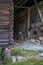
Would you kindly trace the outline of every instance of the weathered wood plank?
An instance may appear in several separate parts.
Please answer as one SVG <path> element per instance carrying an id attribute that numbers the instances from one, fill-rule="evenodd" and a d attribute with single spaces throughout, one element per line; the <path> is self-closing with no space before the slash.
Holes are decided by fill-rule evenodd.
<path id="1" fill-rule="evenodd" d="M 0 29 L 8 29 L 8 26 L 0 26 Z"/>
<path id="2" fill-rule="evenodd" d="M 6 36 L 10 34 L 6 33 L 8 34 L 4 34 L 0 33 L 0 36 Z"/>
<path id="3" fill-rule="evenodd" d="M 4 41 L 2 42 L 7 41 L 10 39 L 0 39 L 0 42 Z"/>
<path id="4" fill-rule="evenodd" d="M 0 22 L 0 24 L 3 24 L 1 25 L 5 24 L 9 24 L 9 22 Z"/>
<path id="5" fill-rule="evenodd" d="M 1 34 L 0 32 L 0 38 L 4 37 L 3 38 L 9 37 L 9 34 Z"/>
<path id="6" fill-rule="evenodd" d="M 3 22 L 0 21 L 0 26 L 1 28 L 1 24 L 4 25 L 4 24 L 8 25 L 9 24 L 9 20 L 8 22 L 4 21 L 6 22 L 1 21 Z M 5 26 L 3 26 L 3 27 L 4 27 Z"/>
<path id="7" fill-rule="evenodd" d="M 0 10 L 7 10 L 7 11 L 11 8 L 7 7 L 1 7 L 0 5 Z"/>
<path id="8" fill-rule="evenodd" d="M 5 21 L 6 22 L 10 20 L 3 20 L 1 19 L 0 21 Z"/>
<path id="9" fill-rule="evenodd" d="M 8 36 L 2 37 L 1 35 L 0 39 L 6 39 L 4 38 L 9 39 Z"/>
<path id="10" fill-rule="evenodd" d="M 4 29 L 0 29 L 0 32 L 8 32 L 8 28 L 6 31 L 6 29 L 2 30 Z"/>
<path id="11" fill-rule="evenodd" d="M 12 0 L 0 0 L 0 2 L 12 2 Z"/>
<path id="12" fill-rule="evenodd" d="M 2 13 L 6 14 L 9 14 L 10 12 L 9 11 L 1 10 L 0 9 L 0 13 L 4 14 Z"/>
<path id="13" fill-rule="evenodd" d="M 0 16 L 3 17 L 4 16 L 5 17 L 9 17 L 9 14 L 0 13 Z"/>
<path id="14" fill-rule="evenodd" d="M 0 18 L 0 20 L 9 20 L 9 18 Z"/>
<path id="15" fill-rule="evenodd" d="M 6 46 L 10 43 L 8 42 L 2 42 L 4 43 L 0 43 L 0 46 L 3 47 L 8 47 Z"/>
<path id="16" fill-rule="evenodd" d="M 4 16 L 0 16 L 0 19 L 9 19 L 9 17 Z"/>
<path id="17" fill-rule="evenodd" d="M 5 8 L 10 8 L 10 5 L 6 5 L 2 4 L 1 6 L 0 4 L 0 7 Z"/>
<path id="18" fill-rule="evenodd" d="M 0 34 L 8 34 L 8 31 L 7 31 L 3 30 L 5 31 L 0 31 Z"/>

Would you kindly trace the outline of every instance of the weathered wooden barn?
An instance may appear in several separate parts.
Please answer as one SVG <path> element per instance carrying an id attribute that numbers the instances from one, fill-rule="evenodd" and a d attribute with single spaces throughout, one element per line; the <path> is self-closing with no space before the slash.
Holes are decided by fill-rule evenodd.
<path id="1" fill-rule="evenodd" d="M 38 19 L 40 19 L 39 15 L 38 15 L 37 10 L 37 9 L 33 0 L 0 0 L 0 43 L 1 45 L 6 44 L 13 44 L 14 43 L 14 39 L 18 39 L 18 33 L 20 29 L 21 29 L 21 30 L 24 34 L 26 38 L 30 36 L 29 33 L 31 33 L 31 37 L 39 37 L 40 35 L 43 36 L 43 32 L 39 29 L 41 29 L 41 25 L 43 28 L 43 23 L 42 25 L 41 21 L 42 20 L 37 20 L 36 22 L 37 16 L 37 14 L 38 16 Z M 43 0 L 39 0 L 41 1 L 37 0 L 38 5 L 41 10 L 41 11 L 43 15 Z M 34 33 L 29 30 L 31 24 L 32 29 L 31 30 L 33 31 L 34 28 L 38 30 L 36 31 L 39 33 L 35 34 Z M 37 22 L 38 21 L 39 21 L 38 24 L 37 26 Z M 35 21 L 35 22 L 34 23 L 34 21 Z M 40 22 L 40 23 L 39 24 L 39 22 Z M 41 32 L 41 33 L 40 34 L 40 32 Z"/>

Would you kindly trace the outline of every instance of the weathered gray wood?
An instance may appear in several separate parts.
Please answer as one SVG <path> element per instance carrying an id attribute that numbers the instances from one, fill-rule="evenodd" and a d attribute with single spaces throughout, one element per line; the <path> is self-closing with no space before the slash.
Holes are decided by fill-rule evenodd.
<path id="1" fill-rule="evenodd" d="M 9 38 L 7 37 L 0 37 L 0 39 L 5 39 L 5 40 Z"/>
<path id="2" fill-rule="evenodd" d="M 12 2 L 12 0 L 0 0 L 0 4 L 2 1 L 3 3 L 6 2 Z"/>
<path id="3" fill-rule="evenodd" d="M 8 45 L 8 42 L 2 42 L 4 43 L 0 43 L 0 46 L 3 46 L 8 47 L 4 45 Z"/>
<path id="4" fill-rule="evenodd" d="M 5 15 L 3 16 L 7 15 L 8 16 L 10 12 L 6 10 L 0 10 L 0 15 L 2 16 Z"/>
<path id="5" fill-rule="evenodd" d="M 10 42 L 13 38 L 12 25 L 11 21 L 12 23 L 12 0 L 0 0 L 0 45 L 9 44 Z M 12 38 L 10 41 L 10 37 Z M 10 28 L 11 26 L 11 30 Z M 12 36 L 10 36 L 10 35 L 11 35 Z"/>
<path id="6" fill-rule="evenodd" d="M 0 17 L 4 17 L 2 16 L 6 17 L 4 16 L 9 17 L 9 14 L 0 13 Z"/>
<path id="7" fill-rule="evenodd" d="M 8 26 L 0 26 L 0 29 L 8 29 Z"/>

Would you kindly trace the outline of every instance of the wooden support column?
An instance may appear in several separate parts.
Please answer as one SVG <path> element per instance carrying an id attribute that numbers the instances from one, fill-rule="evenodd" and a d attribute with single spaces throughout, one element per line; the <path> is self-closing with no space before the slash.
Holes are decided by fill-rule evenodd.
<path id="1" fill-rule="evenodd" d="M 29 29 L 30 23 L 30 8 L 28 8 L 28 38 L 30 38 L 30 33 Z"/>
<path id="2" fill-rule="evenodd" d="M 11 12 L 10 20 L 11 18 L 10 22 L 11 20 L 10 27 L 10 44 L 14 44 L 13 34 L 13 30 L 14 20 L 13 13 L 14 15 L 14 3 L 12 1 L 11 6 L 10 14 Z"/>

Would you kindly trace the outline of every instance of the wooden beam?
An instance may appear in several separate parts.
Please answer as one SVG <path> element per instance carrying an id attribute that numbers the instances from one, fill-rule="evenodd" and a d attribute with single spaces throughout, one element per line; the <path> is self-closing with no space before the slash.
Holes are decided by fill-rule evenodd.
<path id="1" fill-rule="evenodd" d="M 0 3 L 9 3 L 13 1 L 14 0 L 0 0 Z"/>
<path id="2" fill-rule="evenodd" d="M 13 7 L 20 8 L 26 8 L 26 9 L 30 7 L 20 6 L 15 6 Z"/>

